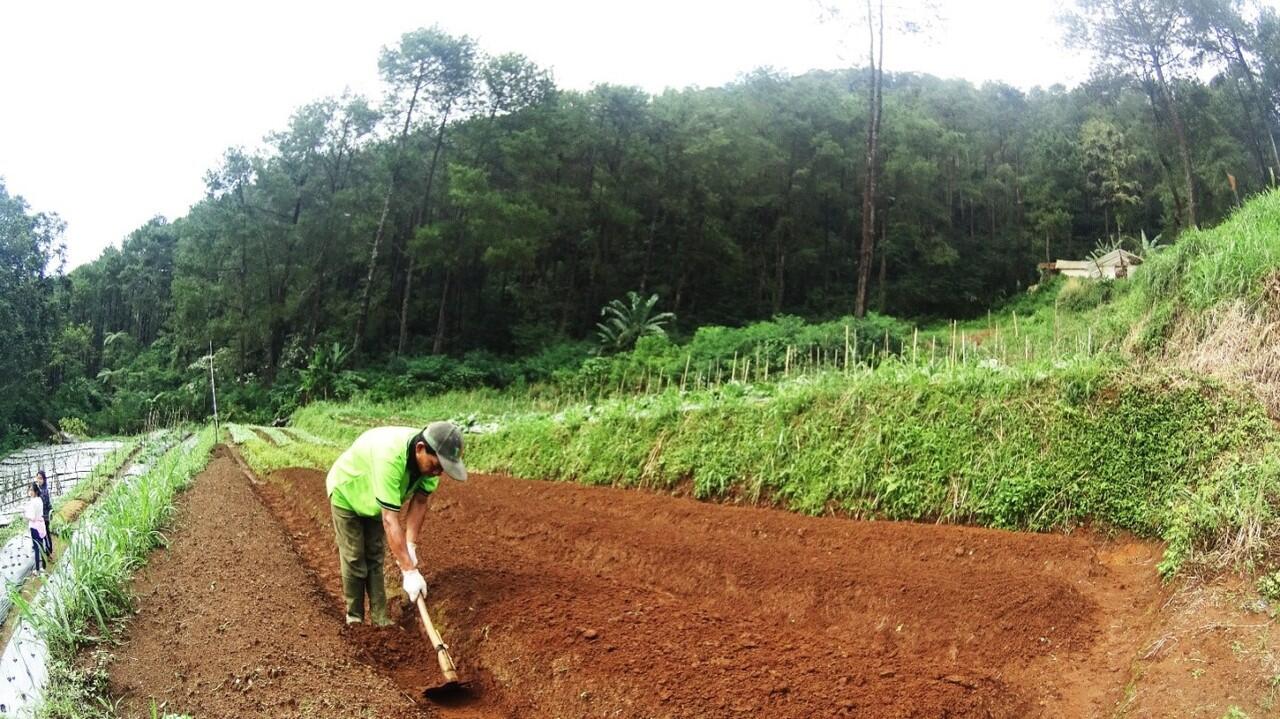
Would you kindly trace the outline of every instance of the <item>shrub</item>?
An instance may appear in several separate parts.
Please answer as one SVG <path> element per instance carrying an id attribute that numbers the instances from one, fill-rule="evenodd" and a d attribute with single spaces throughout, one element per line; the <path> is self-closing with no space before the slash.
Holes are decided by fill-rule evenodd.
<path id="1" fill-rule="evenodd" d="M 84 420 L 78 417 L 63 417 L 58 423 L 60 430 L 65 434 L 77 437 L 85 437 L 90 434 L 88 427 Z"/>

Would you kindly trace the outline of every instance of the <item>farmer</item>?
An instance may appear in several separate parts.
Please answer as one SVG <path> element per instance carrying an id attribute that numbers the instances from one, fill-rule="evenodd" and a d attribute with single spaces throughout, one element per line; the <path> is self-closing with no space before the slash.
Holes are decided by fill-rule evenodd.
<path id="1" fill-rule="evenodd" d="M 51 514 L 51 503 L 50 492 L 45 471 L 41 468 L 37 473 L 35 479 L 35 483 L 39 490 L 39 495 L 42 502 L 44 524 L 46 531 L 44 537 L 46 556 L 51 561 L 53 557 L 53 544 L 51 528 L 50 520 Z"/>
<path id="2" fill-rule="evenodd" d="M 387 544 L 403 576 L 403 587 L 411 603 L 428 590 L 425 581 L 417 568 L 416 539 L 427 507 L 428 495 L 436 489 L 441 472 L 458 481 L 466 481 L 467 473 L 462 461 L 463 440 L 460 428 L 449 422 L 433 422 L 422 430 L 405 427 L 383 427 L 367 430 L 338 458 L 328 473 L 326 483 L 339 553 L 347 624 L 363 622 L 366 593 L 372 622 L 381 626 L 389 623 L 384 583 L 383 558 Z"/>

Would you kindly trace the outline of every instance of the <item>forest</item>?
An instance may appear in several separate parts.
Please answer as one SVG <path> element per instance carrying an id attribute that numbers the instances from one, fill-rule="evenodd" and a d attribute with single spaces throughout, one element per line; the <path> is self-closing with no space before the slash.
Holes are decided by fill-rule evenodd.
<path id="1" fill-rule="evenodd" d="M 597 341 L 603 306 L 636 292 L 627 310 L 642 324 L 648 313 L 671 312 L 667 332 L 677 341 L 706 326 L 743 327 L 781 317 L 889 325 L 978 316 L 1040 281 L 1037 264 L 1123 246 L 1135 252 L 1221 220 L 1246 198 L 1275 185 L 1280 167 L 1280 12 L 1228 0 L 1079 0 L 1062 23 L 1063 36 L 1098 60 L 1093 77 L 1077 87 L 1018 88 L 884 70 L 871 54 L 868 66 L 791 75 L 761 67 L 724 86 L 647 92 L 606 83 L 584 91 L 561 87 L 533 58 L 496 52 L 435 26 L 407 32 L 375 58 L 387 89 L 382 97 L 332 96 L 306 104 L 257 148 L 232 147 L 205 176 L 206 194 L 182 218 L 155 217 L 83 267 L 65 268 L 60 218 L 28 207 L 18 189 L 0 184 L 0 436 L 13 445 L 58 423 L 70 432 L 122 432 L 207 414 L 210 357 L 219 379 L 222 411 L 253 421 L 270 422 L 315 397 L 356 395 L 398 376 L 397 392 L 556 381 L 572 375 L 592 353 L 628 350 Z"/>

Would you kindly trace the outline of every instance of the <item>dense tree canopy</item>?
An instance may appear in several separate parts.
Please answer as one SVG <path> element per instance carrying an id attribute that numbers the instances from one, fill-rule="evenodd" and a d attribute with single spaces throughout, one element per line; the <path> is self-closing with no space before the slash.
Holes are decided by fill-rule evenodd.
<path id="1" fill-rule="evenodd" d="M 885 71 L 874 184 L 866 183 L 870 77 L 865 68 L 787 76 L 762 68 L 726 86 L 649 95 L 635 88 L 602 84 L 584 92 L 561 89 L 527 57 L 485 54 L 472 40 L 431 28 L 407 33 L 378 60 L 388 91 L 384 98 L 331 97 L 304 106 L 257 151 L 232 147 L 206 177 L 207 194 L 184 218 L 151 220 L 97 260 L 64 276 L 57 271 L 59 223 L 0 189 L 1 323 L 4 349 L 0 413 L 10 428 L 69 413 L 94 418 L 101 428 L 124 427 L 168 406 L 200 411 L 194 369 L 212 346 L 217 364 L 268 403 L 268 392 L 296 393 L 298 372 L 319 349 L 368 365 L 394 355 L 537 352 L 554 343 L 593 337 L 603 305 L 632 291 L 661 298 L 656 310 L 676 313 L 675 334 L 708 324 L 735 325 L 786 313 L 820 320 L 853 312 L 860 269 L 870 277 L 869 306 L 880 313 L 911 317 L 973 315 L 1037 281 L 1036 262 L 1085 256 L 1100 239 L 1163 234 L 1167 241 L 1189 225 L 1216 223 L 1244 196 L 1274 183 L 1280 95 L 1280 20 L 1272 10 L 1249 14 L 1234 0 L 1079 0 L 1070 34 L 1104 60 L 1092 80 L 1078 87 L 1031 90 Z M 863 250 L 865 207 L 875 208 L 870 259 Z M 57 400 L 41 411 L 26 401 L 37 387 Z"/>

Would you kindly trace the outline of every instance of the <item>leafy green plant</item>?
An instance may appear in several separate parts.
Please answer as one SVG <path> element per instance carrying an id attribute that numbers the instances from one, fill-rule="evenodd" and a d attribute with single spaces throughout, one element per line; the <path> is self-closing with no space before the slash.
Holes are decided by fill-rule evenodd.
<path id="1" fill-rule="evenodd" d="M 1112 297 L 1116 281 L 1107 279 L 1092 279 L 1067 283 L 1060 292 L 1058 299 L 1059 304 L 1062 309 L 1074 312 L 1081 312 L 1095 308 L 1109 301 Z"/>
<path id="2" fill-rule="evenodd" d="M 654 294 L 643 300 L 635 291 L 629 291 L 626 296 L 626 301 L 613 300 L 602 308 L 600 314 L 605 320 L 597 324 L 601 350 L 612 352 L 624 351 L 632 348 L 641 337 L 665 335 L 665 325 L 675 320 L 675 314 L 668 312 L 655 313 L 654 308 L 659 300 L 658 294 Z"/>
<path id="3" fill-rule="evenodd" d="M 75 437 L 86 437 L 90 434 L 89 429 L 84 420 L 78 417 L 63 417 L 58 422 L 59 428 L 63 433 Z"/>
<path id="4" fill-rule="evenodd" d="M 1280 571 L 1275 571 L 1259 576 L 1256 581 L 1256 586 L 1259 593 L 1267 599 L 1273 602 L 1280 601 Z"/>
<path id="5" fill-rule="evenodd" d="M 306 366 L 300 373 L 300 388 L 307 400 L 316 399 L 328 399 L 343 380 L 341 373 L 350 355 L 350 350 L 339 343 L 335 342 L 328 345 L 320 345 L 313 352 Z M 346 379 L 346 386 L 350 388 L 350 380 Z"/>
<path id="6" fill-rule="evenodd" d="M 1136 246 L 1137 254 L 1145 260 L 1168 247 L 1168 245 L 1162 243 L 1162 234 L 1157 234 L 1154 238 L 1149 238 L 1144 230 L 1140 230 L 1140 234 Z"/>

